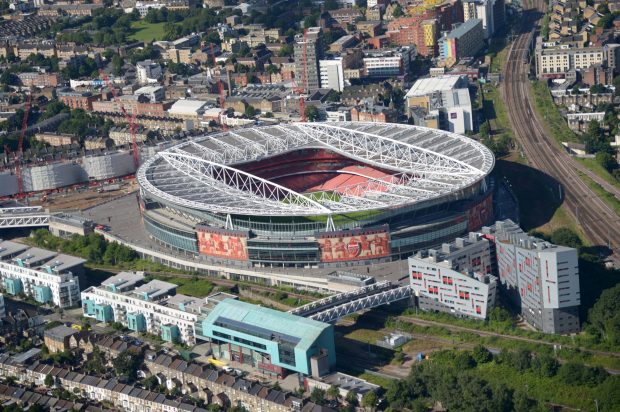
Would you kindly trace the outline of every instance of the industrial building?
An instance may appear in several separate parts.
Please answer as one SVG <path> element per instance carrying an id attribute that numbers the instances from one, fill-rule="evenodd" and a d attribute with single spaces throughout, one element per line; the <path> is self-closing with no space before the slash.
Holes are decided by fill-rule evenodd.
<path id="1" fill-rule="evenodd" d="M 128 151 L 114 151 L 99 155 L 93 155 L 82 157 L 82 166 L 89 180 L 104 180 L 132 174 L 136 171 L 132 153 Z"/>
<path id="2" fill-rule="evenodd" d="M 410 284 L 414 291 L 420 308 L 424 310 L 435 310 L 473 318 L 484 319 L 488 316 L 488 311 L 495 306 L 498 286 L 497 278 L 491 274 L 492 269 L 491 242 L 477 234 L 471 232 L 467 238 L 457 238 L 453 243 L 443 244 L 440 250 L 430 249 L 421 251 L 408 259 L 410 274 Z"/>
<path id="3" fill-rule="evenodd" d="M 78 305 L 80 298 L 79 277 L 83 272 L 83 265 L 87 260 L 75 257 L 24 245 L 9 241 L 0 241 L 0 276 L 5 293 L 11 295 L 24 295 L 32 298 L 40 303 L 52 304 L 61 308 L 68 308 Z"/>
<path id="4" fill-rule="evenodd" d="M 202 307 L 206 305 L 204 300 L 176 293 L 176 285 L 158 280 L 147 281 L 143 272 L 122 272 L 102 282 L 98 287 L 93 286 L 83 291 L 81 295 L 84 316 L 93 318 L 100 322 L 119 322 L 134 332 L 146 332 L 158 335 L 165 341 L 172 342 L 181 342 L 191 345 L 195 344 L 195 326 Z"/>
<path id="5" fill-rule="evenodd" d="M 211 341 L 213 352 L 216 357 L 251 365 L 263 373 L 278 376 L 284 376 L 288 370 L 306 375 L 321 376 L 327 373 L 336 362 L 333 329 L 331 325 L 291 314 L 230 299 L 223 299 L 201 323 L 200 336 Z"/>
<path id="6" fill-rule="evenodd" d="M 482 233 L 495 244 L 495 253 L 497 257 L 497 268 L 503 292 L 520 310 L 522 316 L 530 325 L 543 332 L 560 334 L 577 333 L 580 329 L 579 313 L 580 295 L 578 253 L 576 249 L 552 244 L 541 239 L 527 235 L 512 220 L 497 222 L 494 226 L 482 228 Z"/>

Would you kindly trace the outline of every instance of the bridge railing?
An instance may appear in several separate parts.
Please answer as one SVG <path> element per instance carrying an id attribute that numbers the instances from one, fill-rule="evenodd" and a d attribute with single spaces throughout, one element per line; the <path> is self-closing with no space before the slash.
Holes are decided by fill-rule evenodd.
<path id="1" fill-rule="evenodd" d="M 297 315 L 307 317 L 312 314 L 349 301 L 355 300 L 364 296 L 393 288 L 392 282 L 387 281 L 382 281 L 350 291 L 332 295 L 327 297 L 290 310 L 289 313 Z"/>

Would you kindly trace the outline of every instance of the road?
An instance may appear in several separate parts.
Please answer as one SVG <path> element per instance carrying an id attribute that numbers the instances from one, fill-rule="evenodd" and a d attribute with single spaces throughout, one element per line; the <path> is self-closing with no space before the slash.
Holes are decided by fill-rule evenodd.
<path id="1" fill-rule="evenodd" d="M 543 0 L 525 0 L 521 33 L 511 45 L 506 62 L 504 81 L 501 88 L 512 127 L 530 165 L 553 177 L 562 186 L 561 195 L 569 212 L 583 228 L 589 242 L 593 245 L 606 245 L 616 253 L 610 257 L 618 268 L 620 266 L 620 218 L 606 203 L 595 194 L 579 176 L 578 170 L 582 168 L 563 150 L 559 148 L 538 117 L 534 106 L 528 78 L 530 63 L 524 63 L 529 49 L 528 42 L 532 28 L 537 27 L 545 6 Z M 620 197 L 619 191 L 591 173 L 586 173 L 601 184 L 616 196 Z"/>

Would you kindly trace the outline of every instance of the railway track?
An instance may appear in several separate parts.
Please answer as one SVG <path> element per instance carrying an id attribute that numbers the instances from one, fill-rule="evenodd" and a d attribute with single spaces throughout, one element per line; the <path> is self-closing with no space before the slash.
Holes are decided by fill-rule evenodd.
<path id="1" fill-rule="evenodd" d="M 524 17 L 522 21 L 522 32 L 511 45 L 506 62 L 502 93 L 515 135 L 521 145 L 530 164 L 552 177 L 559 183 L 558 194 L 567 206 L 569 212 L 582 227 L 590 244 L 607 246 L 613 251 L 620 251 L 620 217 L 600 198 L 593 191 L 579 176 L 579 169 L 565 152 L 556 145 L 537 116 L 528 80 L 529 64 L 523 61 L 527 59 L 529 34 L 533 27 L 538 27 L 540 17 L 546 8 L 542 0 L 525 0 L 524 5 Z M 620 266 L 620 258 L 615 254 L 610 257 L 616 266 Z M 617 196 L 618 192 L 615 188 L 610 191 Z"/>

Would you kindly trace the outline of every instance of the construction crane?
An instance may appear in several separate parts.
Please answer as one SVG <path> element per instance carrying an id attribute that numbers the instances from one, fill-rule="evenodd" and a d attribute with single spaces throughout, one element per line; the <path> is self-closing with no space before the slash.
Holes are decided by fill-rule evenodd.
<path id="1" fill-rule="evenodd" d="M 225 94 L 223 84 L 221 77 L 222 75 L 220 70 L 218 82 L 219 104 L 221 109 L 220 114 L 220 123 L 223 131 L 227 131 L 228 129 L 227 125 L 224 122 L 223 117 L 224 119 L 225 99 Z M 212 42 L 210 45 L 211 55 L 213 63 L 214 69 L 216 65 L 216 59 L 215 55 L 214 46 Z M 229 84 L 229 89 L 231 87 Z"/>
<path id="2" fill-rule="evenodd" d="M 130 133 L 132 142 L 132 151 L 134 164 L 136 172 L 140 164 L 140 161 L 138 148 L 136 138 L 136 116 L 135 112 L 130 116 L 124 107 L 123 103 L 119 103 L 121 111 L 125 118 L 129 126 Z M 115 89 L 112 83 L 107 75 L 103 69 L 100 69 L 100 75 L 106 83 L 106 84 L 111 91 L 116 102 L 117 100 L 117 94 Z"/>
<path id="3" fill-rule="evenodd" d="M 21 162 L 23 158 L 23 144 L 26 132 L 28 119 L 31 106 L 32 96 L 31 94 L 28 94 L 23 116 L 21 130 L 18 142 L 18 145 L 14 160 L 15 160 L 15 170 L 17 179 L 18 187 L 18 195 L 22 195 L 24 193 L 23 178 L 21 167 Z"/>
<path id="4" fill-rule="evenodd" d="M 306 92 L 307 82 L 307 29 L 305 29 L 303 39 L 302 67 L 301 78 L 301 86 L 293 78 L 293 88 L 295 93 L 299 94 L 299 107 L 301 122 L 306 122 L 305 105 L 304 93 Z"/>

